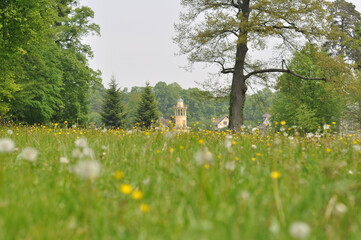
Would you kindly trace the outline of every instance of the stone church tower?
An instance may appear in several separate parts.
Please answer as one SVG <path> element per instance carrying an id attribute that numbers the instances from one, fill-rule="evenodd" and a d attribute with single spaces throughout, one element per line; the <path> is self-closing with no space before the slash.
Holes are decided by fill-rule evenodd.
<path id="1" fill-rule="evenodd" d="M 187 128 L 187 114 L 186 116 L 187 105 L 184 105 L 184 103 L 182 99 L 180 98 L 178 101 L 176 106 L 173 106 L 173 107 L 175 110 L 175 127 L 178 128 Z"/>

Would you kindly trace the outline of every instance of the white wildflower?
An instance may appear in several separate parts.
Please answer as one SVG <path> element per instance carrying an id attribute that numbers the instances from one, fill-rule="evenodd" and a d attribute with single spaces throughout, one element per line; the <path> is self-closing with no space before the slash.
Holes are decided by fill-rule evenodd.
<path id="1" fill-rule="evenodd" d="M 257 146 L 253 144 L 254 145 L 251 145 L 252 150 L 253 149 L 257 149 Z"/>
<path id="2" fill-rule="evenodd" d="M 272 218 L 271 223 L 269 227 L 269 231 L 273 234 L 277 234 L 278 233 L 280 229 L 280 225 L 276 218 Z"/>
<path id="3" fill-rule="evenodd" d="M 228 162 L 225 164 L 225 168 L 230 171 L 234 171 L 234 170 L 236 167 L 236 162 L 234 161 L 230 161 L 232 162 Z"/>
<path id="4" fill-rule="evenodd" d="M 23 149 L 19 156 L 20 158 L 28 161 L 33 162 L 37 159 L 38 153 L 39 152 L 35 149 L 31 147 L 27 147 Z"/>
<path id="5" fill-rule="evenodd" d="M 98 177 L 99 177 L 101 169 L 101 166 L 99 162 L 92 160 L 90 161 L 78 161 L 74 167 L 73 170 L 76 175 L 80 178 L 83 179 L 87 179 L 94 180 Z"/>
<path id="6" fill-rule="evenodd" d="M 8 138 L 1 138 L 0 141 L 0 153 L 4 153 L 13 152 L 15 148 L 15 144 L 13 140 Z"/>
<path id="7" fill-rule="evenodd" d="M 287 137 L 290 139 L 288 140 L 293 140 L 295 138 L 292 136 Z"/>
<path id="8" fill-rule="evenodd" d="M 314 133 L 310 132 L 311 133 L 307 133 L 306 136 L 307 138 L 311 138 L 314 137 Z"/>
<path id="9" fill-rule="evenodd" d="M 87 147 L 87 140 L 84 138 L 80 138 L 75 140 L 75 145 L 80 148 L 84 148 Z"/>
<path id="10" fill-rule="evenodd" d="M 274 143 L 276 145 L 277 145 L 281 144 L 281 140 L 279 138 L 275 138 Z"/>
<path id="11" fill-rule="evenodd" d="M 350 170 L 347 172 L 352 175 L 354 173 L 352 172 L 354 171 Z"/>
<path id="12" fill-rule="evenodd" d="M 286 130 L 285 127 L 281 127 L 280 130 L 282 132 Z"/>
<path id="13" fill-rule="evenodd" d="M 230 140 L 231 139 L 234 137 L 231 135 L 226 135 L 226 137 L 225 138 Z"/>
<path id="14" fill-rule="evenodd" d="M 246 201 L 250 198 L 250 194 L 247 190 L 243 190 L 241 193 L 241 198 Z"/>
<path id="15" fill-rule="evenodd" d="M 7 129 L 7 134 L 12 135 L 13 133 L 13 132 L 10 128 L 8 131 Z"/>
<path id="16" fill-rule="evenodd" d="M 289 133 L 285 132 L 282 134 L 286 137 L 289 135 L 287 134 Z"/>
<path id="17" fill-rule="evenodd" d="M 146 178 L 148 179 L 144 179 L 143 182 L 144 185 L 149 185 L 151 181 L 150 178 Z"/>
<path id="18" fill-rule="evenodd" d="M 69 159 L 66 157 L 60 157 L 59 161 L 61 162 L 59 163 L 68 164 L 69 163 Z"/>
<path id="19" fill-rule="evenodd" d="M 200 150 L 196 153 L 194 157 L 197 164 L 199 165 L 212 164 L 213 162 L 213 154 L 205 147 L 204 149 Z"/>
<path id="20" fill-rule="evenodd" d="M 330 125 L 326 124 L 324 124 L 323 127 L 324 130 L 328 130 L 330 127 Z"/>
<path id="21" fill-rule="evenodd" d="M 224 143 L 224 145 L 227 150 L 231 150 L 232 142 L 230 140 L 226 139 Z"/>
<path id="22" fill-rule="evenodd" d="M 353 146 L 354 150 L 358 152 L 360 152 L 361 150 L 361 146 L 357 144 Z"/>
<path id="23" fill-rule="evenodd" d="M 306 239 L 309 235 L 311 230 L 308 224 L 304 222 L 293 222 L 290 226 L 289 231 L 290 235 L 295 238 L 298 239 Z"/>

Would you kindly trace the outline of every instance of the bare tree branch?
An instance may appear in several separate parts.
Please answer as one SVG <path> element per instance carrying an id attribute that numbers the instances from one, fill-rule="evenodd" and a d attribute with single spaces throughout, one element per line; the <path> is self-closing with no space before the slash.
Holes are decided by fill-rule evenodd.
<path id="1" fill-rule="evenodd" d="M 267 69 L 258 70 L 248 73 L 245 77 L 245 79 L 247 79 L 253 75 L 264 73 L 273 73 L 271 72 L 286 73 L 291 74 L 302 79 L 307 80 L 316 80 L 325 81 L 326 83 L 327 79 L 326 78 L 312 77 L 307 77 L 299 74 L 289 69 L 284 60 L 282 62 L 282 68 L 280 69 L 273 68 Z M 285 69 L 284 67 L 285 65 Z"/>

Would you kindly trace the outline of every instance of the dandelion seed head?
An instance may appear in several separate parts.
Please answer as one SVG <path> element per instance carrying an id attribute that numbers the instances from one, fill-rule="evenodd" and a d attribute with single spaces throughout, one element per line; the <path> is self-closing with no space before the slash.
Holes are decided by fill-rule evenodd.
<path id="1" fill-rule="evenodd" d="M 6 153 L 13 152 L 15 148 L 15 144 L 13 140 L 9 138 L 1 138 L 0 141 L 0 153 Z"/>
<path id="2" fill-rule="evenodd" d="M 75 140 L 75 145 L 80 148 L 84 148 L 87 147 L 88 143 L 87 145 L 87 140 L 84 138 L 80 138 Z"/>
<path id="3" fill-rule="evenodd" d="M 81 160 L 82 161 L 78 161 L 74 167 L 73 171 L 79 178 L 84 179 L 94 180 L 99 177 L 101 171 L 101 167 L 100 163 L 94 160 L 87 161 Z"/>
<path id="4" fill-rule="evenodd" d="M 335 206 L 335 212 L 340 215 L 345 214 L 347 211 L 348 210 L 346 205 L 342 203 L 337 203 Z"/>
<path id="5" fill-rule="evenodd" d="M 306 239 L 309 235 L 311 230 L 308 224 L 304 222 L 294 222 L 290 225 L 289 230 L 289 232 L 292 237 L 298 239 Z"/>
<path id="6" fill-rule="evenodd" d="M 82 151 L 79 149 L 77 148 L 73 150 L 72 153 L 72 157 L 75 158 L 80 159 L 84 157 L 84 155 Z"/>
<path id="7" fill-rule="evenodd" d="M 234 161 L 230 161 L 232 162 L 227 162 L 225 165 L 225 169 L 229 170 L 230 171 L 234 171 L 236 167 L 236 162 Z"/>
<path id="8" fill-rule="evenodd" d="M 28 161 L 32 162 L 36 161 L 38 155 L 38 151 L 34 148 L 30 147 L 27 147 L 22 150 L 22 151 L 19 155 L 20 158 Z"/>

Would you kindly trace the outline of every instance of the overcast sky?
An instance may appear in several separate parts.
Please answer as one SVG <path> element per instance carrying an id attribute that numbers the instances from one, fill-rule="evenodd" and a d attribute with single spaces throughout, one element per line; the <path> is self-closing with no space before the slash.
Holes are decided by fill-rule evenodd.
<path id="1" fill-rule="evenodd" d="M 94 22 L 101 26 L 101 37 L 94 36 L 90 36 L 84 39 L 86 43 L 90 44 L 94 52 L 94 57 L 90 62 L 91 67 L 102 71 L 103 83 L 106 87 L 113 73 L 120 87 L 144 86 L 148 80 L 153 87 L 158 81 L 163 81 L 168 83 L 177 82 L 184 88 L 197 87 L 196 81 L 201 82 L 207 78 L 209 69 L 205 69 L 201 66 L 195 66 L 195 68 L 191 73 L 179 67 L 187 65 L 187 61 L 185 56 L 175 56 L 179 49 L 172 39 L 175 35 L 173 24 L 178 21 L 178 17 L 181 10 L 180 4 L 180 0 L 128 1 L 123 0 L 82 0 L 81 4 L 90 7 L 95 13 Z M 361 13 L 361 0 L 347 0 L 356 5 L 356 9 Z"/>

